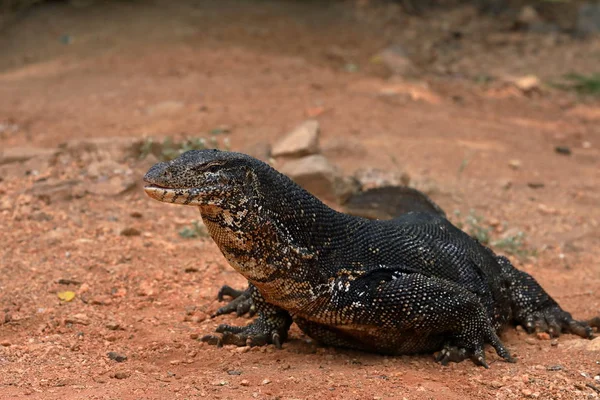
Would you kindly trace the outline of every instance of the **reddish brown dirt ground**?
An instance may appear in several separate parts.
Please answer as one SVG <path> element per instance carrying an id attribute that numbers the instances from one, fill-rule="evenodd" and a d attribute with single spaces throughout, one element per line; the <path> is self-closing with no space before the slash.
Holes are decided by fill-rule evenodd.
<path id="1" fill-rule="evenodd" d="M 502 338 L 519 362 L 509 365 L 488 351 L 489 371 L 465 362 L 444 367 L 433 362 L 431 355 L 390 357 L 322 347 L 310 342 L 295 326 L 284 348 L 214 348 L 193 339 L 212 332 L 220 322 L 246 324 L 244 317 L 207 318 L 219 305 L 214 296 L 222 283 L 243 287 L 245 280 L 228 266 L 211 239 L 185 239 L 177 232 L 199 218 L 196 209 L 164 205 L 146 198 L 141 189 L 141 176 L 153 162 L 127 155 L 129 141 L 149 136 L 179 138 L 205 134 L 216 127 L 228 125 L 232 150 L 255 151 L 310 115 L 321 121 L 323 153 L 349 175 L 362 166 L 405 171 L 447 211 L 475 212 L 501 236 L 503 231 L 522 230 L 536 255 L 525 258 L 511 256 L 517 266 L 534 275 L 563 306 L 582 320 L 600 312 L 600 104 L 543 86 L 530 94 L 500 80 L 479 84 L 479 76 L 516 76 L 533 73 L 546 80 L 568 71 L 591 72 L 597 63 L 598 40 L 577 41 L 566 37 L 503 33 L 503 23 L 475 16 L 468 8 L 422 18 L 401 16 L 397 10 L 325 7 L 313 2 L 220 2 L 128 3 L 76 7 L 58 3 L 36 8 L 4 30 L 0 43 L 0 145 L 6 156 L 17 152 L 14 147 L 44 147 L 52 154 L 0 165 L 0 398 L 113 399 L 219 398 L 224 399 L 582 399 L 599 397 L 600 339 L 588 341 L 564 334 L 555 342 L 511 328 Z M 410 81 L 389 76 L 371 57 L 396 37 L 410 49 L 421 73 Z M 460 45 L 448 43 L 447 36 L 455 28 L 464 32 Z M 59 300 L 58 293 L 70 290 L 77 294 L 71 302 Z M 106 354 L 112 351 L 128 356 L 125 362 L 112 361 Z M 556 154 L 554 147 L 570 146 L 572 155 Z M 360 67 L 355 73 L 343 69 L 348 63 Z"/>

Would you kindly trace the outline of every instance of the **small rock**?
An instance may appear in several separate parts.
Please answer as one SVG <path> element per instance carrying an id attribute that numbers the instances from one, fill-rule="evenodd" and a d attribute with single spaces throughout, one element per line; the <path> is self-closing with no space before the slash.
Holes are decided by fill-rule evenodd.
<path id="1" fill-rule="evenodd" d="M 525 388 L 521 390 L 521 392 L 524 396 L 528 397 L 532 397 L 531 396 L 533 392 L 530 390 Z"/>
<path id="2" fill-rule="evenodd" d="M 273 146 L 271 154 L 274 157 L 294 157 L 296 158 L 315 154 L 319 152 L 319 123 L 315 120 L 308 120 L 299 125 L 286 135 Z"/>
<path id="3" fill-rule="evenodd" d="M 525 339 L 525 342 L 530 345 L 535 345 L 539 342 L 536 339 L 529 337 Z"/>
<path id="4" fill-rule="evenodd" d="M 511 188 L 512 186 L 512 181 L 508 179 L 503 179 L 499 181 L 500 187 L 505 190 L 507 190 Z"/>
<path id="5" fill-rule="evenodd" d="M 555 152 L 559 154 L 566 155 L 571 155 L 572 152 L 570 148 L 566 146 L 556 146 L 555 148 Z"/>
<path id="6" fill-rule="evenodd" d="M 400 44 L 395 44 L 388 47 L 375 56 L 374 60 L 380 60 L 382 64 L 386 66 L 391 73 L 399 75 L 411 75 L 415 74 L 416 70 L 415 66 L 408 56 L 404 48 Z"/>
<path id="7" fill-rule="evenodd" d="M 527 184 L 529 188 L 535 189 L 544 188 L 545 186 L 546 185 L 542 182 L 528 182 Z"/>
<path id="8" fill-rule="evenodd" d="M 533 6 L 527 5 L 522 8 L 519 13 L 515 22 L 515 29 L 527 29 L 542 23 L 542 19 Z"/>
<path id="9" fill-rule="evenodd" d="M 150 115 L 158 114 L 159 115 L 171 114 L 176 112 L 180 110 L 184 107 L 184 103 L 179 101 L 168 100 L 170 101 L 165 101 L 158 103 L 146 108 L 146 113 Z"/>
<path id="10" fill-rule="evenodd" d="M 85 137 L 82 139 L 77 139 L 71 140 L 59 146 L 74 156 L 83 158 L 89 162 L 100 159 L 110 159 L 118 162 L 122 162 L 131 157 L 138 157 L 140 154 L 140 150 L 144 142 L 142 138 L 132 137 Z"/>
<path id="11" fill-rule="evenodd" d="M 137 236 L 141 235 L 141 231 L 133 227 L 126 227 L 128 228 L 124 228 L 120 233 L 122 236 L 126 236 L 128 237 L 133 236 Z"/>
<path id="12" fill-rule="evenodd" d="M 558 214 L 558 212 L 555 208 L 548 206 L 544 204 L 539 204 L 537 208 L 540 213 L 546 215 L 554 215 Z"/>
<path id="13" fill-rule="evenodd" d="M 152 296 L 155 292 L 153 288 L 151 283 L 147 281 L 142 281 L 139 286 L 138 290 L 136 292 L 138 296 Z"/>
<path id="14" fill-rule="evenodd" d="M 143 217 L 142 213 L 135 211 L 131 213 L 130 212 L 130 216 L 133 218 L 137 218 L 138 219 Z"/>
<path id="15" fill-rule="evenodd" d="M 1 151 L 0 152 L 0 165 L 12 163 L 23 162 L 33 158 L 42 157 L 50 157 L 55 155 L 60 151 L 57 149 L 47 148 L 25 147 L 14 147 L 12 148 L 7 148 Z"/>
<path id="16" fill-rule="evenodd" d="M 490 386 L 494 388 L 500 388 L 506 385 L 502 382 L 494 380 L 490 382 Z"/>
<path id="17" fill-rule="evenodd" d="M 244 379 L 240 381 L 240 385 L 243 386 L 249 386 L 250 384 L 250 382 L 248 380 Z"/>
<path id="18" fill-rule="evenodd" d="M 548 366 L 547 369 L 549 371 L 560 371 L 564 369 L 565 368 L 561 365 L 551 365 L 553 366 Z"/>
<path id="19" fill-rule="evenodd" d="M 0 325 L 8 323 L 12 320 L 12 315 L 8 312 L 0 312 Z"/>
<path id="20" fill-rule="evenodd" d="M 137 187 L 138 182 L 130 177 L 113 176 L 106 180 L 102 180 L 100 179 L 94 182 L 86 183 L 85 188 L 86 193 L 89 193 L 95 195 L 113 197 L 126 193 Z"/>
<path id="21" fill-rule="evenodd" d="M 199 338 L 200 334 L 197 332 L 195 332 L 190 334 L 190 339 L 195 340 L 197 340 Z"/>
<path id="22" fill-rule="evenodd" d="M 261 383 L 262 385 L 266 385 L 271 383 L 271 380 L 267 379 L 264 379 Z"/>
<path id="23" fill-rule="evenodd" d="M 550 335 L 546 332 L 538 332 L 536 335 L 536 337 L 540 340 L 549 340 L 551 339 Z"/>
<path id="24" fill-rule="evenodd" d="M 263 161 L 267 162 L 271 156 L 271 145 L 267 143 L 259 142 L 251 145 L 243 149 L 243 152 L 253 157 Z"/>
<path id="25" fill-rule="evenodd" d="M 521 161 L 517 159 L 512 159 L 514 160 L 510 160 L 508 164 L 509 166 L 510 167 L 515 170 L 519 169 L 521 166 Z"/>
<path id="26" fill-rule="evenodd" d="M 576 27 L 576 32 L 580 35 L 588 35 L 588 34 L 600 32 L 600 4 L 588 2 L 580 5 L 579 7 L 577 20 Z"/>
<path id="27" fill-rule="evenodd" d="M 323 155 L 311 155 L 295 160 L 289 160 L 280 168 L 280 172 L 288 176 L 298 184 L 316 196 L 331 201 L 335 201 L 337 197 L 336 188 L 337 182 L 341 180 L 341 175 L 337 168 L 332 165 Z"/>
<path id="28" fill-rule="evenodd" d="M 48 179 L 50 180 L 36 182 L 27 192 L 47 204 L 55 203 L 61 201 L 68 201 L 74 198 L 83 197 L 85 193 L 82 187 L 78 187 L 82 182 L 78 180 L 60 180 Z"/>
<path id="29" fill-rule="evenodd" d="M 515 86 L 523 92 L 527 94 L 540 89 L 541 87 L 541 81 L 537 76 L 531 75 L 521 77 L 509 79 Z"/>
<path id="30" fill-rule="evenodd" d="M 91 178 L 108 177 L 123 173 L 128 169 L 127 166 L 122 165 L 111 159 L 106 159 L 97 161 L 90 162 L 87 166 L 87 175 Z"/>
<path id="31" fill-rule="evenodd" d="M 551 342 L 551 346 L 558 346 L 559 342 L 558 339 L 552 339 Z"/>
<path id="32" fill-rule="evenodd" d="M 106 328 L 110 330 L 119 330 L 121 327 L 121 325 L 117 322 L 113 320 L 106 323 Z"/>
<path id="33" fill-rule="evenodd" d="M 90 301 L 92 305 L 108 305 L 112 304 L 112 300 L 109 296 L 103 295 L 97 295 L 99 296 L 94 296 Z"/>
<path id="34" fill-rule="evenodd" d="M 11 346 L 11 342 L 7 340 L 2 340 L 1 342 L 0 340 L 0 345 L 6 347 L 7 347 Z"/>
<path id="35" fill-rule="evenodd" d="M 109 358 L 110 359 L 120 363 L 121 362 L 123 362 L 127 360 L 127 356 L 125 355 L 120 354 L 116 352 L 108 352 L 107 355 Z"/>
<path id="36" fill-rule="evenodd" d="M 238 353 L 243 354 L 241 353 L 246 353 L 250 350 L 250 346 L 243 346 L 241 347 L 236 347 L 235 350 Z"/>
<path id="37" fill-rule="evenodd" d="M 128 371 L 118 371 L 114 373 L 113 377 L 117 379 L 125 379 L 127 378 L 132 374 Z"/>
<path id="38" fill-rule="evenodd" d="M 222 380 L 217 380 L 219 381 L 215 381 L 211 382 L 211 385 L 216 386 L 224 386 L 228 384 L 228 381 Z"/>
<path id="39" fill-rule="evenodd" d="M 91 322 L 88 316 L 84 314 L 80 313 L 79 314 L 75 314 L 68 317 L 65 320 L 66 323 L 76 324 L 85 325 L 89 325 Z"/>
<path id="40" fill-rule="evenodd" d="M 372 188 L 376 188 L 388 186 L 407 186 L 410 182 L 411 179 L 409 174 L 405 172 L 395 171 L 386 171 L 374 168 L 361 168 L 355 172 L 354 177 L 357 181 L 362 191 L 365 191 Z"/>
<path id="41" fill-rule="evenodd" d="M 229 374 L 227 375 L 241 375 L 242 373 L 241 371 L 235 370 L 230 370 L 226 372 Z"/>

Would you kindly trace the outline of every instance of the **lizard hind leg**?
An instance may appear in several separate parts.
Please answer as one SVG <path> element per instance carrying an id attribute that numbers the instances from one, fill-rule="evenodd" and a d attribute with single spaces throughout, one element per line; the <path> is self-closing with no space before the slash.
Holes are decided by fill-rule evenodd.
<path id="1" fill-rule="evenodd" d="M 593 338 L 593 326 L 600 327 L 600 318 L 598 317 L 586 322 L 573 319 L 571 314 L 563 310 L 554 299 L 548 295 L 535 279 L 528 274 L 513 267 L 509 260 L 502 256 L 498 256 L 497 261 L 502 267 L 504 274 L 510 278 L 510 288 L 514 323 L 521 325 L 528 333 L 541 332 L 546 332 L 552 337 L 557 337 L 562 333 L 571 333 L 584 338 Z"/>

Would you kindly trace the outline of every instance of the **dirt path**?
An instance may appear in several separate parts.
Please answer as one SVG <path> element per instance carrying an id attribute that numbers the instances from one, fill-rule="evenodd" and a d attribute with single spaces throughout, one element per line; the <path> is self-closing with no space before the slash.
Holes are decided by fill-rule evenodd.
<path id="1" fill-rule="evenodd" d="M 534 275 L 564 307 L 583 320 L 600 312 L 600 104 L 544 88 L 529 94 L 501 81 L 483 85 L 475 82 L 481 68 L 492 65 L 495 76 L 531 73 L 544 78 L 565 72 L 546 61 L 567 53 L 581 55 L 570 67 L 589 71 L 599 41 L 554 43 L 536 50 L 539 57 L 505 48 L 482 52 L 476 35 L 467 36 L 451 58 L 438 57 L 438 62 L 414 56 L 424 73 L 411 81 L 392 77 L 371 58 L 389 42 L 395 31 L 383 23 L 373 23 L 366 10 L 344 13 L 339 6 L 268 2 L 257 4 L 225 1 L 148 6 L 128 2 L 79 8 L 57 4 L 37 9 L 3 34 L 0 45 L 5 51 L 0 61 L 0 147 L 5 150 L 0 169 L 0 398 L 157 399 L 173 398 L 272 399 L 579 399 L 599 397 L 600 339 L 586 341 L 567 335 L 553 342 L 511 328 L 503 338 L 519 363 L 505 364 L 489 353 L 492 368 L 486 371 L 467 362 L 442 368 L 428 355 L 396 358 L 321 347 L 311 342 L 295 327 L 285 348 L 213 348 L 195 340 L 224 322 L 243 324 L 246 319 L 206 317 L 220 305 L 214 297 L 221 284 L 245 285 L 208 239 L 185 239 L 177 233 L 199 218 L 196 210 L 154 203 L 142 194 L 140 178 L 153 159 L 138 160 L 140 138 L 204 136 L 217 127 L 228 127 L 232 150 L 255 152 L 307 117 L 316 117 L 321 123 L 323 153 L 349 174 L 361 166 L 406 171 L 417 186 L 425 189 L 450 215 L 457 209 L 464 218 L 472 208 L 496 239 L 520 230 L 526 234 L 529 257 L 510 256 L 519 267 Z M 441 47 L 436 20 L 404 20 L 418 35 L 401 34 L 410 49 L 429 41 Z M 460 69 L 465 75 L 435 73 L 442 65 Z M 465 27 L 468 33 L 491 24 L 483 20 Z M 59 300 L 58 294 L 69 290 L 77 294 L 72 301 Z M 556 154 L 555 146 L 569 146 L 572 155 Z M 110 359 L 107 352 L 128 356 L 122 363 Z M 465 10 L 447 16 L 458 25 Z M 36 147 L 34 155 L 13 148 Z M 7 162 L 6 153 L 21 158 Z"/>

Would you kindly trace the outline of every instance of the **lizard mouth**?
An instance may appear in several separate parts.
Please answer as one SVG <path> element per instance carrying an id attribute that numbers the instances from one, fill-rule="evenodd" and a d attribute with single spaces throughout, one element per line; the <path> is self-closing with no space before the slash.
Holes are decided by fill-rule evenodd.
<path id="1" fill-rule="evenodd" d="M 209 204 L 211 200 L 208 200 L 214 196 L 208 196 L 218 191 L 221 193 L 228 190 L 227 186 L 195 188 L 171 188 L 162 186 L 155 184 L 150 184 L 145 186 L 144 187 L 144 191 L 149 197 L 162 202 L 176 204 L 196 206 Z"/>

